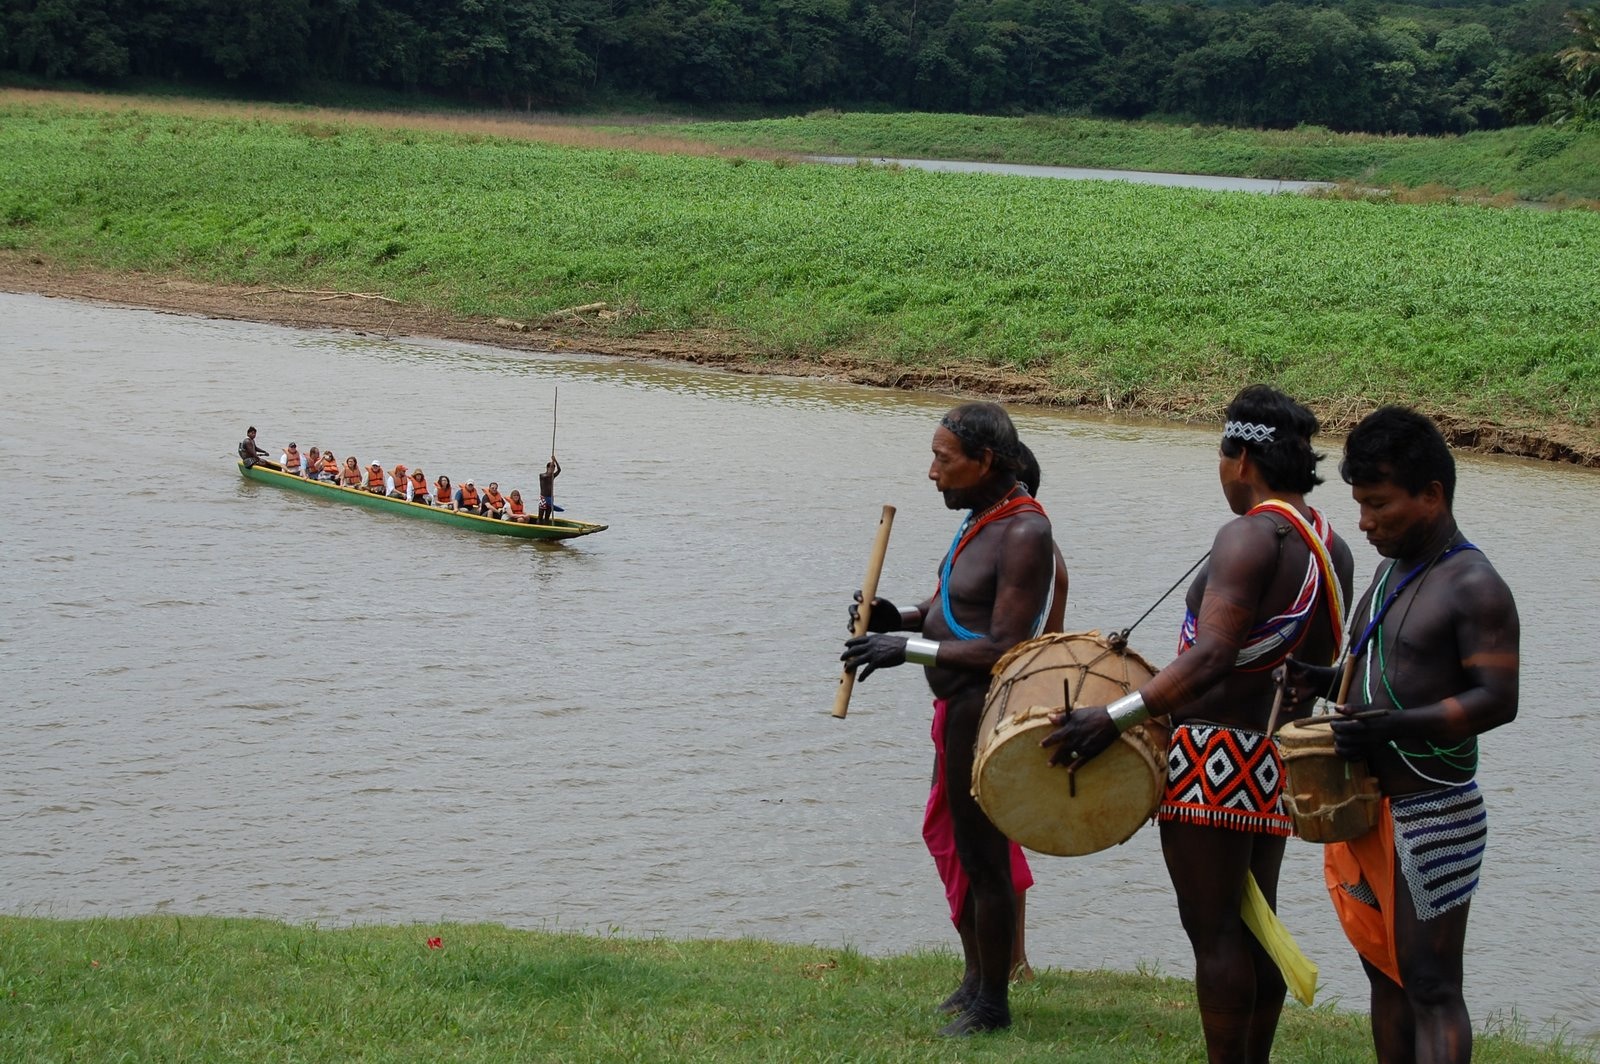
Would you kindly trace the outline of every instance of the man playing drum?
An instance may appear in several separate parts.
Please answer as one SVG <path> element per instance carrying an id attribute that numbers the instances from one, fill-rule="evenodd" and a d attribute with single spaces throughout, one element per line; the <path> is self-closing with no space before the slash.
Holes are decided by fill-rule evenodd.
<path id="1" fill-rule="evenodd" d="M 1477 735 L 1513 720 L 1518 710 L 1519 620 L 1512 594 L 1490 562 L 1459 530 L 1452 511 L 1456 469 L 1447 445 L 1433 421 L 1406 408 L 1384 407 L 1365 418 L 1348 437 L 1341 472 L 1360 508 L 1360 527 L 1382 558 L 1371 588 L 1351 618 L 1353 682 L 1343 714 L 1360 715 L 1333 723 L 1336 750 L 1348 760 L 1365 760 L 1385 796 L 1377 827 L 1356 840 L 1327 846 L 1324 870 L 1336 912 L 1360 955 L 1371 985 L 1370 1012 L 1377 1057 L 1381 1062 L 1457 1062 L 1471 1059 L 1472 1029 L 1462 994 L 1464 936 L 1487 833 L 1483 802 L 1474 778 L 1478 755 Z M 1331 680 L 1319 670 L 1294 668 L 1297 694 L 1314 684 L 1326 690 Z"/>
<path id="2" fill-rule="evenodd" d="M 1091 758 L 1110 746 L 1122 732 L 1153 714 L 1173 717 L 1166 789 L 1158 812 L 1163 853 L 1196 961 L 1196 989 L 1209 1060 L 1214 1063 L 1267 1062 L 1286 988 L 1282 975 L 1246 927 L 1240 911 L 1250 873 L 1274 907 L 1281 860 L 1291 825 L 1281 809 L 1282 766 L 1276 747 L 1265 734 L 1275 693 L 1272 672 L 1294 649 L 1310 661 L 1332 663 L 1338 651 L 1353 563 L 1348 547 L 1303 498 L 1319 482 L 1311 441 L 1319 425 L 1309 410 L 1275 389 L 1257 384 L 1241 391 L 1228 406 L 1218 464 L 1222 491 L 1236 517 L 1217 532 L 1208 561 L 1189 590 L 1178 658 L 1135 692 L 1106 706 L 1081 707 L 1053 719 L 1060 726 L 1043 740 L 1056 764 Z"/>
<path id="3" fill-rule="evenodd" d="M 925 666 L 928 683 L 944 710 L 943 757 L 945 791 L 953 823 L 957 857 L 970 883 L 965 910 L 970 915 L 972 934 L 962 939 L 977 961 L 947 1005 L 957 1013 L 942 1034 L 961 1035 L 1009 1027 L 1008 985 L 1015 928 L 1015 913 L 1008 840 L 989 821 L 971 795 L 974 748 L 993 665 L 1014 645 L 1038 633 L 1048 611 L 1057 563 L 1050 523 L 1042 508 L 1018 483 L 1022 447 L 1010 418 L 997 403 L 968 403 L 947 412 L 933 434 L 930 476 L 948 508 L 969 510 L 941 567 L 937 594 L 916 607 L 900 610 L 881 598 L 871 603 L 868 635 L 848 640 L 842 660 L 864 680 L 874 671 L 908 662 Z M 921 632 L 914 637 L 888 633 L 896 631 Z"/>

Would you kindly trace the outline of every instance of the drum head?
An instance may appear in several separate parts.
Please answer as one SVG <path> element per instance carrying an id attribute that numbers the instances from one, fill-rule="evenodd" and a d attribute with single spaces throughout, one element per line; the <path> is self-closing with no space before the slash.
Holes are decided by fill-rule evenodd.
<path id="1" fill-rule="evenodd" d="M 1125 842 L 1153 815 L 1160 800 L 1164 775 L 1146 735 L 1130 731 L 1100 755 L 1072 771 L 1048 764 L 1052 751 L 1039 747 L 1039 741 L 1053 729 L 1044 716 L 1019 722 L 989 742 L 974 767 L 974 797 L 1001 833 L 1032 851 L 1061 856 L 1085 855 Z"/>

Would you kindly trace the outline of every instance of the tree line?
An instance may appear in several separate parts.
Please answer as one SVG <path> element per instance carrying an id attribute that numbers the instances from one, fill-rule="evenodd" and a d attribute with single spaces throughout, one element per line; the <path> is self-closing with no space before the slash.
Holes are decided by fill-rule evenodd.
<path id="1" fill-rule="evenodd" d="M 0 68 L 31 77 L 113 84 L 132 78 L 194 83 L 232 83 L 246 90 L 291 91 L 309 79 L 441 95 L 479 105 L 525 108 L 580 105 L 623 97 L 710 106 L 746 105 L 795 109 L 836 106 L 992 113 L 1081 113 L 1130 118 L 1161 114 L 1226 124 L 1278 128 L 1310 123 L 1344 131 L 1439 133 L 1535 122 L 1570 108 L 1573 77 L 1557 54 L 1574 43 L 1568 0 L 1495 0 L 1477 5 L 1393 6 L 1366 0 L 1218 4 L 1124 0 L 0 0 Z"/>

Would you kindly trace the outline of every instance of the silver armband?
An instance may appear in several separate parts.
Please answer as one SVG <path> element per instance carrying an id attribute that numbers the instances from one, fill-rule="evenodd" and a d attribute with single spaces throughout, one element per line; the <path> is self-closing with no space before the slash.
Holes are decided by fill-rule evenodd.
<path id="1" fill-rule="evenodd" d="M 918 607 L 905 607 L 898 610 L 900 623 L 902 630 L 917 630 L 921 627 L 922 619 L 922 610 Z"/>
<path id="2" fill-rule="evenodd" d="M 1106 709 L 1119 733 L 1125 732 L 1132 727 L 1150 718 L 1150 713 L 1140 692 L 1135 691 L 1107 705 Z"/>
<path id="3" fill-rule="evenodd" d="M 914 636 L 907 639 L 905 649 L 905 660 L 909 663 L 931 666 L 936 665 L 939 645 L 937 641 L 918 636 Z"/>

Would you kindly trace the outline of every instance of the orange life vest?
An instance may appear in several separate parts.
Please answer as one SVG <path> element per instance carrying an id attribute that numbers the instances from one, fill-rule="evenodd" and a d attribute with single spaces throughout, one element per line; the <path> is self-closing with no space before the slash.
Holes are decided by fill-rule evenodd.
<path id="1" fill-rule="evenodd" d="M 321 464 L 321 472 L 325 474 L 337 474 L 339 471 L 339 466 L 336 458 L 330 454 L 326 454 L 322 457 Z"/>
<path id="2" fill-rule="evenodd" d="M 292 447 L 286 449 L 283 463 L 285 472 L 299 474 L 302 462 L 302 458 L 298 451 Z"/>
<path id="3" fill-rule="evenodd" d="M 368 468 L 366 484 L 369 489 L 376 490 L 384 488 L 385 484 L 385 477 L 381 467 Z"/>
<path id="4" fill-rule="evenodd" d="M 425 479 L 419 482 L 414 475 L 411 479 L 411 502 L 426 501 L 429 497 L 429 489 Z"/>
<path id="5" fill-rule="evenodd" d="M 438 501 L 442 505 L 453 502 L 451 489 L 445 484 L 442 478 L 433 486 L 433 492 Z"/>
<path id="6" fill-rule="evenodd" d="M 341 471 L 341 480 L 344 485 L 349 486 L 360 486 L 362 479 L 360 468 L 351 468 L 347 466 Z"/>
<path id="7" fill-rule="evenodd" d="M 480 503 L 478 490 L 473 486 L 464 486 L 460 489 L 462 498 L 461 503 L 464 507 L 473 508 L 477 508 Z"/>
<path id="8" fill-rule="evenodd" d="M 525 515 L 524 505 L 520 499 L 508 499 L 508 510 L 511 515 L 519 517 Z"/>
<path id="9" fill-rule="evenodd" d="M 485 499 L 490 507 L 497 510 L 504 509 L 506 500 L 497 491 L 486 489 L 485 494 Z"/>

